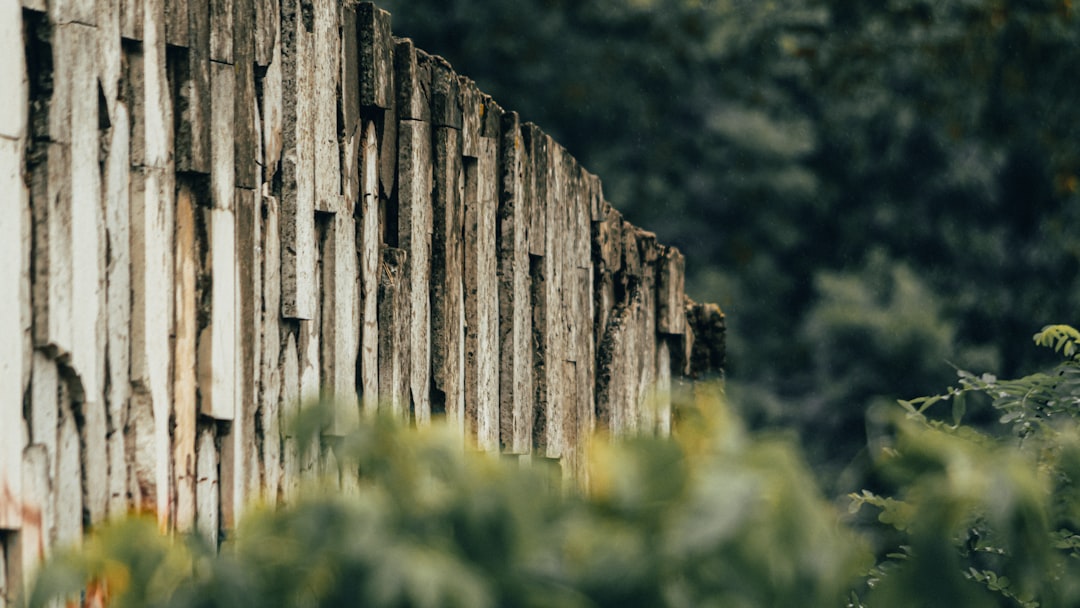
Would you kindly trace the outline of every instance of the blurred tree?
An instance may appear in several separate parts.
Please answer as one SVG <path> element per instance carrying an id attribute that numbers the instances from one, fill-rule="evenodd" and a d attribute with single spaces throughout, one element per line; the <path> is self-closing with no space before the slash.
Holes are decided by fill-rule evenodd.
<path id="1" fill-rule="evenodd" d="M 947 353 L 978 353 L 977 362 L 1000 374 L 1019 375 L 1047 362 L 1040 355 L 1000 347 L 1023 339 L 1040 323 L 1069 318 L 1080 306 L 1080 237 L 1072 228 L 1080 218 L 1080 108 L 1070 101 L 1080 95 L 1080 81 L 1070 76 L 1080 59 L 1080 20 L 1067 0 L 897 0 L 869 3 L 846 0 L 780 0 L 768 3 L 726 0 L 522 0 L 509 4 L 469 0 L 386 0 L 399 35 L 413 36 L 421 47 L 444 55 L 495 97 L 545 128 L 604 180 L 606 194 L 628 217 L 688 252 L 688 287 L 695 298 L 718 301 L 729 315 L 729 377 L 750 419 L 765 423 L 806 422 L 803 411 L 826 412 L 856 436 L 822 436 L 807 429 L 806 440 L 827 442 L 840 461 L 858 451 L 865 439 L 855 430 L 867 404 L 860 377 L 892 374 L 887 349 L 870 357 L 865 349 L 829 349 L 860 321 L 821 323 L 822 311 L 857 293 L 827 288 L 848 281 L 867 283 L 865 263 L 871 251 L 881 251 L 880 273 L 891 278 L 898 272 L 936 299 L 935 307 L 893 321 L 902 335 L 936 325 L 956 343 Z M 912 386 L 928 386 L 949 370 L 938 340 L 929 340 L 906 371 Z M 835 371 L 861 369 L 853 378 Z"/>

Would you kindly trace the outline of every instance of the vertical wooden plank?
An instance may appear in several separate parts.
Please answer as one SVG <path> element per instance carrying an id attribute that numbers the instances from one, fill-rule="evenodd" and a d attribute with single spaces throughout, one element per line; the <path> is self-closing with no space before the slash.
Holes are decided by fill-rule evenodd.
<path id="1" fill-rule="evenodd" d="M 311 19 L 305 17 L 302 0 L 282 0 L 281 34 L 283 89 L 283 136 L 281 216 L 282 258 L 282 315 L 287 318 L 307 320 L 315 318 L 316 298 L 315 283 L 314 186 L 314 139 L 313 130 L 315 119 L 314 49 Z"/>
<path id="2" fill-rule="evenodd" d="M 22 496 L 22 395 L 25 371 L 31 363 L 24 359 L 24 330 L 23 309 L 31 301 L 26 282 L 30 263 L 24 252 L 24 244 L 30 240 L 31 227 L 27 224 L 24 210 L 28 208 L 28 191 L 22 180 L 23 154 L 26 130 L 28 91 L 23 42 L 21 9 L 17 1 L 11 0 L 0 3 L 0 54 L 7 59 L 0 63 L 0 82 L 6 83 L 0 94 L 0 106 L 8 109 L 0 118 L 0 192 L 8 193 L 0 199 L 0 259 L 8 261 L 0 267 L 0 389 L 0 420 L 6 421 L 0 431 L 0 529 L 19 529 L 22 518 L 17 499 Z"/>
<path id="3" fill-rule="evenodd" d="M 210 0 L 209 5 L 210 15 L 209 22 L 210 60 L 230 64 L 234 63 L 233 49 L 234 19 L 234 0 Z"/>
<path id="4" fill-rule="evenodd" d="M 314 30 L 312 38 L 314 69 L 312 85 L 313 89 L 313 135 L 315 210 L 327 212 L 337 212 L 341 191 L 341 166 L 338 133 L 338 100 L 341 56 L 337 4 L 336 0 L 314 0 Z"/>
<path id="5" fill-rule="evenodd" d="M 234 0 L 234 54 L 236 75 L 235 90 L 235 125 L 234 129 L 235 149 L 235 183 L 238 188 L 257 189 L 259 184 L 258 158 L 259 144 L 259 127 L 257 117 L 257 106 L 254 69 L 255 59 L 255 49 L 254 45 L 255 23 L 254 0 Z"/>
<path id="6" fill-rule="evenodd" d="M 283 146 L 284 120 L 283 61 L 280 44 L 273 44 L 270 60 L 261 79 L 262 101 L 260 109 L 262 182 L 268 184 L 274 183 L 275 176 L 279 172 Z M 258 2 L 267 0 L 255 0 Z"/>
<path id="7" fill-rule="evenodd" d="M 278 46 L 280 9 L 278 0 L 254 0 L 254 8 L 255 30 L 254 34 L 255 56 L 256 63 L 261 67 L 265 67 L 271 64 L 273 55 L 281 53 Z"/>
<path id="8" fill-rule="evenodd" d="M 672 376 L 671 337 L 661 336 L 658 340 L 656 356 L 656 387 L 655 391 L 656 411 L 656 434 L 661 437 L 670 437 L 672 426 Z"/>
<path id="9" fill-rule="evenodd" d="M 263 202 L 262 260 L 261 305 L 260 309 L 262 337 L 260 384 L 260 408 L 259 412 L 263 436 L 260 444 L 262 448 L 260 462 L 263 469 L 263 490 L 266 498 L 272 505 L 277 502 L 281 481 L 281 447 L 280 402 L 282 391 L 280 312 L 280 264 L 277 199 L 265 195 Z"/>
<path id="10" fill-rule="evenodd" d="M 378 152 L 375 123 L 364 120 L 360 157 L 361 168 L 360 183 L 361 197 L 357 213 L 360 217 L 360 292 L 361 296 L 360 359 L 361 389 L 365 411 L 374 411 L 380 398 L 379 361 L 379 340 L 378 306 L 380 251 L 381 240 L 379 227 Z"/>
<path id="11" fill-rule="evenodd" d="M 592 259 L 593 246 L 592 233 L 592 206 L 601 195 L 599 179 L 583 171 L 582 188 L 577 201 L 571 239 L 577 246 L 571 263 L 574 267 L 572 316 L 574 320 L 569 350 L 574 353 L 578 377 L 576 381 L 577 437 L 578 461 L 576 477 L 581 485 L 587 488 L 589 483 L 586 457 L 590 441 L 596 429 L 595 379 L 596 369 L 596 349 L 594 325 L 594 271 Z"/>
<path id="12" fill-rule="evenodd" d="M 49 556 L 51 547 L 50 536 L 53 525 L 49 485 L 49 464 L 50 456 L 45 446 L 40 444 L 30 444 L 23 452 L 23 465 L 22 474 L 24 481 L 22 497 L 23 525 L 17 537 L 17 545 L 10 558 L 18 568 L 19 583 L 23 589 L 31 589 L 34 582 L 38 566 Z"/>
<path id="13" fill-rule="evenodd" d="M 124 515 L 128 510 L 124 431 L 130 387 L 129 371 L 130 367 L 131 288 L 130 211 L 130 131 L 127 104 L 117 103 L 111 134 L 105 180 L 105 220 L 109 258 L 106 270 L 107 328 L 108 339 L 106 356 L 108 372 L 106 402 L 108 458 L 110 472 L 108 486 L 108 512 L 110 516 Z"/>
<path id="14" fill-rule="evenodd" d="M 197 205 L 192 187 L 185 179 L 178 182 L 175 243 L 175 338 L 173 358 L 173 435 L 172 440 L 174 524 L 178 530 L 193 531 L 195 522 L 196 464 L 197 374 L 196 348 L 197 344 L 197 277 L 195 209 Z"/>
<path id="15" fill-rule="evenodd" d="M 395 418 L 407 420 L 409 415 L 408 398 L 409 393 L 410 315 L 408 256 L 406 250 L 386 247 L 382 249 L 382 262 L 379 277 L 378 299 L 379 363 L 378 376 L 381 407 L 388 407 L 390 412 Z"/>
<path id="16" fill-rule="evenodd" d="M 182 18 L 183 5 L 187 4 L 187 24 L 177 21 L 174 39 L 172 28 L 166 28 L 169 43 L 183 47 L 174 51 L 171 55 L 175 60 L 169 62 L 172 75 L 175 110 L 175 162 L 177 172 L 209 173 L 211 169 L 212 139 L 212 90 L 209 3 L 200 1 L 176 2 L 165 2 L 166 9 L 173 12 L 178 20 Z M 188 33 L 184 38 L 182 29 L 185 25 Z"/>
<path id="17" fill-rule="evenodd" d="M 218 454 L 213 424 L 200 425 L 197 441 L 195 529 L 213 547 L 217 547 L 219 540 L 219 518 L 220 500 L 218 470 Z"/>
<path id="18" fill-rule="evenodd" d="M 399 120 L 408 120 L 429 121 L 431 116 L 430 111 L 430 89 L 431 85 L 430 62 L 418 60 L 418 56 L 422 56 L 426 54 L 415 48 L 411 39 L 395 40 L 394 51 L 394 83 L 396 91 L 396 112 Z"/>
<path id="19" fill-rule="evenodd" d="M 432 224 L 431 211 L 431 131 L 428 123 L 415 120 L 402 120 L 399 124 L 399 163 L 399 197 L 398 238 L 399 246 L 408 252 L 409 262 L 410 325 L 410 373 L 411 411 L 418 424 L 429 424 L 432 407 L 429 400 L 431 359 L 429 286 Z"/>
<path id="20" fill-rule="evenodd" d="M 292 330 L 287 332 L 281 357 L 282 387 L 279 408 L 281 421 L 284 425 L 282 435 L 282 463 L 281 490 L 282 499 L 287 503 L 294 501 L 298 495 L 300 480 L 300 458 L 298 442 L 288 425 L 292 422 L 299 411 L 300 399 L 300 366 L 296 338 Z"/>
<path id="21" fill-rule="evenodd" d="M 673 247 L 664 247 L 661 251 L 658 272 L 658 317 L 657 324 L 659 333 L 682 335 L 686 324 L 684 303 L 685 293 L 685 258 L 679 250 Z"/>
<path id="22" fill-rule="evenodd" d="M 642 305 L 638 322 L 639 342 L 641 346 L 638 356 L 637 366 L 640 371 L 637 377 L 639 401 L 637 405 L 641 424 L 641 431 L 645 434 L 652 435 L 656 433 L 657 416 L 655 392 L 656 386 L 656 353 L 657 349 L 656 312 L 656 265 L 658 258 L 658 248 L 655 234 L 637 228 L 637 236 L 642 259 L 641 278 Z"/>
<path id="23" fill-rule="evenodd" d="M 532 435 L 532 349 L 531 312 L 529 300 L 529 244 L 527 231 L 529 211 L 524 194 L 524 171 L 523 146 L 518 115 L 512 112 L 503 115 L 500 145 L 500 181 L 497 246 L 498 251 L 500 363 L 499 377 L 500 389 L 500 443 L 505 453 L 526 454 L 530 452 Z"/>
<path id="24" fill-rule="evenodd" d="M 190 8 L 189 4 L 203 4 L 189 0 L 171 0 L 164 4 L 164 26 L 165 42 L 171 46 L 186 47 L 190 44 L 189 33 Z"/>
<path id="25" fill-rule="evenodd" d="M 221 420 L 232 420 L 235 414 L 237 349 L 236 338 L 236 240 L 234 206 L 234 179 L 233 110 L 234 71 L 230 65 L 212 62 L 212 80 L 213 96 L 212 111 L 213 134 L 211 181 L 211 197 L 212 207 L 207 214 L 209 229 L 209 260 L 210 306 L 208 323 L 200 331 L 198 350 L 199 360 L 200 413 Z"/>
<path id="26" fill-rule="evenodd" d="M 498 341 L 499 302 L 497 276 L 496 217 L 498 209 L 497 182 L 497 144 L 496 139 L 476 136 L 478 157 L 465 159 L 465 302 L 466 317 L 465 398 L 467 424 L 472 425 L 468 435 L 475 438 L 478 448 L 484 451 L 497 451 L 499 447 L 499 388 L 498 367 L 492 363 L 499 360 Z"/>
<path id="27" fill-rule="evenodd" d="M 143 0 L 120 0 L 120 4 L 119 11 L 120 15 L 121 35 L 124 39 L 135 41 L 141 41 L 143 37 L 143 23 L 144 19 L 143 10 Z"/>
<path id="28" fill-rule="evenodd" d="M 356 375 L 361 333 L 358 329 L 359 321 L 359 285 L 360 277 L 357 266 L 356 227 L 351 213 L 336 213 L 329 216 L 324 239 L 322 261 L 322 328 L 321 341 L 322 381 L 324 394 L 333 399 L 335 415 L 326 434 L 342 436 L 355 427 L 359 414 Z M 335 205 L 345 206 L 343 201 Z"/>
<path id="29" fill-rule="evenodd" d="M 48 2 L 49 16 L 52 22 L 58 24 L 77 23 L 91 26 L 96 25 L 94 0 L 55 0 Z"/>
<path id="30" fill-rule="evenodd" d="M 360 198 L 360 166 L 358 159 L 364 135 L 360 117 L 360 71 L 356 5 L 347 3 L 341 7 L 341 67 L 340 76 L 341 80 L 339 104 L 342 123 L 340 127 L 342 138 L 342 192 L 348 200 L 348 204 L 355 208 Z"/>
<path id="31" fill-rule="evenodd" d="M 163 0 L 145 0 L 143 6 L 143 42 L 140 53 L 133 51 L 128 55 L 129 81 L 132 85 L 132 127 L 130 204 L 131 282 L 131 350 L 130 361 L 132 393 L 125 432 L 125 448 L 129 453 L 129 490 L 136 508 L 155 512 L 162 526 L 169 520 L 169 491 L 170 434 L 169 419 L 171 408 L 169 377 L 171 368 L 169 346 L 172 321 L 173 184 L 169 159 L 172 152 L 172 111 L 165 72 L 165 36 Z"/>
<path id="32" fill-rule="evenodd" d="M 432 303 L 432 360 L 434 392 L 432 396 L 433 411 L 442 408 L 452 426 L 463 431 L 464 415 L 463 371 L 464 321 L 462 250 L 463 208 L 461 200 L 460 177 L 461 173 L 460 130 L 447 127 L 437 127 L 435 131 L 432 263 L 431 299 Z"/>
<path id="33" fill-rule="evenodd" d="M 58 437 L 56 447 L 56 473 L 54 479 L 55 544 L 60 547 L 77 545 L 81 542 L 83 534 L 83 499 L 82 482 L 84 473 L 80 456 L 79 431 L 72 406 L 70 390 L 65 382 L 61 382 L 59 397 Z"/>
<path id="34" fill-rule="evenodd" d="M 376 8 L 373 3 L 363 2 L 356 6 L 356 21 L 359 55 L 360 77 L 360 102 L 362 106 L 368 107 L 389 108 L 393 103 L 394 97 L 392 73 L 394 69 L 392 55 L 394 44 L 391 34 L 391 16 L 387 11 Z"/>

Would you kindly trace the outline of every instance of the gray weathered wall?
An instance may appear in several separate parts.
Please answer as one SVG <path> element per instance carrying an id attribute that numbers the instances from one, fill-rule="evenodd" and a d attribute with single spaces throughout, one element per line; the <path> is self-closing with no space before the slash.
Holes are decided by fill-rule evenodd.
<path id="1" fill-rule="evenodd" d="M 630 224 L 604 199 L 599 181 L 537 127 L 504 110 L 442 60 L 390 35 L 390 16 L 371 5 L 319 0 L 0 0 L 0 598 L 0 607 L 53 545 L 77 541 L 86 527 L 131 509 L 155 512 L 163 528 L 197 529 L 212 537 L 231 527 L 245 502 L 257 496 L 287 501 L 306 473 L 335 469 L 332 439 L 305 460 L 282 423 L 309 399 L 330 395 L 340 404 L 327 436 L 343 433 L 366 410 L 385 408 L 420 425 L 443 416 L 477 449 L 558 460 L 568 478 L 583 479 L 582 449 L 593 431 L 667 433 L 671 428 L 670 385 L 692 369 L 691 317 L 714 333 L 723 319 L 717 308 L 693 306 L 683 295 L 683 255 Z M 703 360 L 717 367 L 723 339 L 712 338 Z"/>

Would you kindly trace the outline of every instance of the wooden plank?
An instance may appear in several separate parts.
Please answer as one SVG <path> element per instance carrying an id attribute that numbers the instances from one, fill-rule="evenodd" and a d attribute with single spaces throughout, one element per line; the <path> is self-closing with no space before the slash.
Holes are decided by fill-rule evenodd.
<path id="1" fill-rule="evenodd" d="M 322 383 L 325 394 L 333 399 L 335 415 L 326 432 L 330 435 L 341 436 L 354 429 L 359 420 L 359 407 L 356 377 L 361 334 L 358 330 L 360 323 L 359 285 L 360 279 L 357 256 L 356 227 L 351 213 L 337 213 L 330 216 L 324 238 L 322 261 L 322 324 L 321 345 Z"/>
<path id="2" fill-rule="evenodd" d="M 500 390 L 500 443 L 504 452 L 524 455 L 530 452 L 532 435 L 532 350 L 531 311 L 529 301 L 529 247 L 527 231 L 529 212 L 523 184 L 524 173 L 523 148 L 518 115 L 512 112 L 503 115 L 500 145 L 500 182 L 497 237 L 500 356 L 499 382 Z"/>
<path id="3" fill-rule="evenodd" d="M 424 52 L 414 48 L 413 42 L 408 39 L 395 40 L 394 51 L 394 82 L 396 90 L 396 112 L 399 120 L 408 120 L 429 121 L 431 116 L 430 111 L 430 89 L 431 85 L 430 62 L 418 60 L 418 55 L 423 56 Z"/>
<path id="4" fill-rule="evenodd" d="M 673 247 L 664 247 L 661 251 L 658 272 L 658 318 L 657 323 L 659 332 L 669 334 L 682 334 L 685 330 L 686 323 L 684 302 L 685 294 L 685 258 L 679 250 Z"/>
<path id="5" fill-rule="evenodd" d="M 256 64 L 261 67 L 265 67 L 271 64 L 275 54 L 280 55 L 279 34 L 280 6 L 278 0 L 253 0 L 255 17 L 254 46 Z"/>
<path id="6" fill-rule="evenodd" d="M 173 167 L 171 163 L 175 155 L 174 138 L 171 127 L 174 115 L 169 92 L 169 81 L 166 76 L 166 61 L 164 20 L 165 0 L 144 0 L 144 19 L 141 63 L 137 66 L 136 75 L 141 84 L 139 97 L 132 97 L 135 101 L 133 108 L 139 108 L 138 117 L 139 133 L 133 133 L 133 140 L 142 141 L 137 155 L 133 143 L 132 162 L 136 165 L 164 169 Z M 208 99 L 205 94 L 208 90 L 208 72 L 200 72 L 200 78 L 203 73 L 207 74 L 205 79 L 200 81 L 203 85 L 201 99 Z M 208 153 L 208 147 L 203 149 Z"/>
<path id="7" fill-rule="evenodd" d="M 176 51 L 177 61 L 170 63 L 174 85 L 173 96 L 175 108 L 175 162 L 177 172 L 209 173 L 211 169 L 211 159 L 214 134 L 212 133 L 213 91 L 210 40 L 209 3 L 194 1 L 189 3 L 187 48 Z"/>
<path id="8" fill-rule="evenodd" d="M 120 4 L 119 8 L 121 29 L 121 36 L 125 39 L 133 41 L 141 41 L 143 38 L 143 28 L 144 16 L 143 12 L 144 4 L 143 0 L 120 0 Z"/>
<path id="9" fill-rule="evenodd" d="M 230 64 L 234 63 L 233 41 L 234 35 L 234 0 L 209 0 L 209 22 L 210 60 Z"/>
<path id="10" fill-rule="evenodd" d="M 365 2 L 356 5 L 356 23 L 358 43 L 360 74 L 360 102 L 362 106 L 384 108 L 388 108 L 394 103 L 393 74 L 394 65 L 392 55 L 394 47 L 391 31 L 391 15 L 386 11 L 375 7 L 373 3 Z"/>
<path id="11" fill-rule="evenodd" d="M 17 536 L 17 546 L 9 556 L 12 560 L 12 565 L 17 567 L 18 583 L 25 589 L 31 589 L 39 566 L 51 553 L 50 537 L 54 526 L 52 502 L 50 498 L 50 478 L 49 467 L 50 455 L 45 446 L 40 444 L 31 444 L 23 451 L 22 474 L 24 481 L 21 497 L 23 516 L 22 526 Z"/>
<path id="12" fill-rule="evenodd" d="M 31 204 L 34 226 L 34 274 L 33 278 L 34 340 L 36 346 L 47 348 L 54 352 L 70 352 L 73 338 L 72 319 L 70 313 L 72 305 L 71 230 L 72 197 L 69 176 L 70 147 L 64 144 L 50 143 L 42 145 L 45 155 L 38 164 L 31 166 Z"/>
<path id="13" fill-rule="evenodd" d="M 421 62 L 430 64 L 431 83 L 431 124 L 436 127 L 448 127 L 459 130 L 462 128 L 462 109 L 458 78 L 449 63 L 441 57 L 423 54 L 418 57 Z"/>
<path id="14" fill-rule="evenodd" d="M 636 406 L 639 411 L 640 428 L 642 433 L 649 435 L 655 434 L 657 423 L 656 398 L 655 400 L 657 335 L 656 328 L 656 283 L 658 248 L 655 234 L 637 229 L 637 238 L 642 257 L 641 302 L 640 316 L 637 321 L 640 349 L 637 356 L 637 364 L 639 371 L 637 376 L 639 401 Z"/>
<path id="15" fill-rule="evenodd" d="M 131 311 L 130 191 L 130 129 L 127 105 L 121 102 L 116 105 L 115 118 L 110 132 L 109 153 L 105 170 L 105 221 L 108 256 L 106 271 L 107 335 L 106 357 L 108 373 L 106 399 L 108 459 L 110 472 L 108 487 L 108 512 L 110 516 L 122 515 L 128 511 L 125 455 L 126 451 L 123 429 L 130 389 L 129 375 Z"/>
<path id="16" fill-rule="evenodd" d="M 4 57 L 4 61 L 0 62 L 0 81 L 6 84 L 0 92 L 0 105 L 6 109 L 0 116 L 0 137 L 14 140 L 18 140 L 26 136 L 29 92 L 28 87 L 28 76 L 26 72 L 25 42 L 22 30 L 22 12 L 18 2 L 14 0 L 8 0 L 0 4 L 0 56 Z"/>
<path id="17" fill-rule="evenodd" d="M 74 23 L 91 26 L 96 25 L 95 4 L 94 0 L 53 0 L 48 3 L 49 18 L 52 22 L 59 25 Z"/>
<path id="18" fill-rule="evenodd" d="M 180 47 L 187 47 L 190 43 L 190 12 L 194 9 L 194 5 L 209 6 L 204 3 L 190 0 L 171 0 L 164 3 L 164 23 L 165 41 L 170 45 Z"/>
<path id="19" fill-rule="evenodd" d="M 342 154 L 342 192 L 347 198 L 350 205 L 355 207 L 360 197 L 359 154 L 364 133 L 360 118 L 360 73 L 356 5 L 351 3 L 345 3 L 341 8 L 340 14 L 341 24 L 341 80 L 339 104 L 341 114 Z"/>
<path id="20" fill-rule="evenodd" d="M 339 28 L 336 0 L 314 0 L 314 26 L 313 41 L 314 79 L 311 84 L 315 93 L 312 97 L 313 109 L 313 136 L 315 207 L 316 211 L 337 212 L 341 201 L 341 151 L 338 144 L 338 93 L 340 89 L 340 68 L 341 52 L 338 32 Z"/>
<path id="21" fill-rule="evenodd" d="M 414 120 L 402 120 L 399 124 L 398 152 L 399 192 L 398 241 L 400 247 L 408 252 L 409 260 L 410 327 L 410 385 L 411 411 L 418 424 L 429 424 L 431 414 L 430 391 L 431 350 L 429 290 L 432 228 L 431 206 L 432 178 L 431 147 L 431 131 L 428 123 Z"/>
<path id="22" fill-rule="evenodd" d="M 263 431 L 262 449 L 260 461 L 263 468 L 263 484 L 264 498 L 274 505 L 278 499 L 282 472 L 282 439 L 280 413 L 282 391 L 281 336 L 279 321 L 280 301 L 280 240 L 278 232 L 278 210 L 277 199 L 264 195 L 263 200 L 264 228 L 261 235 L 262 250 L 261 299 L 262 338 L 260 384 L 260 418 Z"/>
<path id="23" fill-rule="evenodd" d="M 200 329 L 198 357 L 201 414 L 220 420 L 231 420 L 235 417 L 237 348 L 236 331 L 237 279 L 236 238 L 234 207 L 234 149 L 232 133 L 234 73 L 232 66 L 215 62 L 212 66 L 213 107 L 213 134 L 211 181 L 211 209 L 204 214 L 209 234 L 209 267 L 204 270 L 208 276 L 210 293 L 207 324 Z"/>
<path id="24" fill-rule="evenodd" d="M 407 252 L 403 249 L 386 247 L 382 249 L 382 262 L 379 276 L 378 299 L 379 360 L 378 379 L 379 383 L 380 407 L 387 407 L 395 418 L 407 421 L 409 414 L 409 390 L 410 326 L 409 273 Z"/>
<path id="25" fill-rule="evenodd" d="M 671 337 L 661 336 L 658 340 L 656 355 L 656 381 L 655 396 L 656 418 L 656 434 L 661 437 L 669 437 L 672 429 L 672 376 Z"/>
<path id="26" fill-rule="evenodd" d="M 110 128 L 117 120 L 116 108 L 120 100 L 119 89 L 122 70 L 122 54 L 121 29 L 119 5 L 120 0 L 105 2 L 95 1 L 95 9 L 97 26 L 94 31 L 97 73 L 96 74 L 100 92 L 99 101 L 104 102 L 107 120 L 101 120 L 100 128 L 104 131 Z"/>
<path id="27" fill-rule="evenodd" d="M 465 401 L 468 436 L 474 438 L 479 449 L 485 451 L 497 451 L 499 447 L 499 403 L 498 366 L 491 364 L 499 359 L 498 327 L 499 311 L 497 272 L 496 224 L 495 220 L 498 209 L 497 182 L 497 143 L 495 139 L 477 136 L 477 159 L 465 158 L 465 256 L 465 315 L 466 319 L 465 372 Z"/>
<path id="28" fill-rule="evenodd" d="M 281 214 L 282 258 L 282 313 L 285 318 L 308 320 L 315 318 L 316 298 L 315 283 L 314 182 L 314 145 L 313 128 L 315 117 L 313 73 L 315 69 L 313 36 L 306 28 L 300 0 L 283 0 L 281 22 L 283 74 L 283 138 Z"/>
<path id="29" fill-rule="evenodd" d="M 236 75 L 235 80 L 235 125 L 234 129 L 235 151 L 235 183 L 238 188 L 257 189 L 259 185 L 259 171 L 258 166 L 259 146 L 258 103 L 256 96 L 254 68 L 255 60 L 254 33 L 255 23 L 254 0 L 232 0 L 234 4 L 234 55 Z"/>
<path id="30" fill-rule="evenodd" d="M 173 186 L 167 172 L 154 168 L 142 168 L 132 172 L 131 216 L 132 290 L 131 378 L 135 392 L 130 417 L 137 419 L 132 429 L 133 437 L 127 440 L 137 442 L 136 451 L 140 456 L 135 459 L 137 484 L 136 507 L 156 512 L 161 522 L 167 522 L 169 514 L 169 462 L 171 394 L 169 384 L 171 367 L 169 346 L 172 333 L 173 271 L 174 204 L 172 198 Z"/>
<path id="31" fill-rule="evenodd" d="M 553 142 L 534 124 L 526 124 L 521 128 L 526 152 L 525 189 L 528 208 L 533 347 L 533 382 L 535 415 L 533 433 L 533 440 L 539 454 L 546 458 L 558 458 L 561 454 L 562 443 L 561 404 L 557 393 L 561 382 L 562 362 L 557 343 L 559 331 L 558 312 L 562 303 L 558 300 L 559 275 L 557 266 L 558 254 L 554 234 L 558 229 L 555 217 L 559 202 L 557 188 L 557 163 L 554 158 Z"/>
<path id="32" fill-rule="evenodd" d="M 275 176 L 279 172 L 283 146 L 284 123 L 283 63 L 280 44 L 273 44 L 270 62 L 261 78 L 262 104 L 260 108 L 262 182 L 269 184 L 274 183 Z M 267 0 L 255 0 L 260 3 Z"/>
<path id="33" fill-rule="evenodd" d="M 462 116 L 462 152 L 464 157 L 479 158 L 481 143 L 480 139 L 483 135 L 482 127 L 484 110 L 483 97 L 476 85 L 471 79 L 458 75 L 458 88 L 460 93 Z"/>
<path id="34" fill-rule="evenodd" d="M 55 502 L 55 542 L 57 546 L 74 546 L 80 544 L 83 536 L 83 497 L 82 482 L 84 473 L 80 451 L 79 431 L 71 401 L 71 392 L 66 382 L 61 382 L 59 398 L 58 437 L 56 447 L 56 473 L 53 479 L 54 489 L 53 498 Z"/>
<path id="35" fill-rule="evenodd" d="M 173 423 L 172 450 L 174 524 L 178 530 L 193 531 L 195 522 L 196 463 L 197 375 L 196 341 L 198 328 L 197 315 L 198 276 L 196 255 L 195 194 L 192 185 L 186 180 L 179 180 L 177 197 L 175 244 L 175 340 L 173 354 Z"/>
<path id="36" fill-rule="evenodd" d="M 551 164 L 551 154 L 549 150 L 550 138 L 540 130 L 538 126 L 532 123 L 526 123 L 522 128 L 523 144 L 526 152 L 525 181 L 526 196 L 534 203 L 529 206 L 529 224 L 528 231 L 530 235 L 529 244 L 529 254 L 535 256 L 544 256 L 548 242 L 547 219 L 549 208 L 549 188 L 552 184 L 553 174 Z"/>
<path id="37" fill-rule="evenodd" d="M 282 387 L 279 408 L 282 425 L 282 462 L 280 490 L 282 500 L 287 503 L 294 501 L 298 495 L 300 483 L 300 457 L 297 439 L 291 430 L 291 426 L 300 408 L 300 370 L 299 355 L 295 333 L 291 329 L 285 337 L 284 347 L 281 357 Z"/>
<path id="38" fill-rule="evenodd" d="M 460 181 L 461 174 L 460 131 L 446 127 L 436 127 L 434 141 L 434 172 L 431 300 L 432 304 L 431 324 L 433 393 L 432 398 L 432 411 L 443 410 L 452 426 L 464 431 L 463 353 L 464 337 L 463 267 L 463 210 Z"/>
<path id="39" fill-rule="evenodd" d="M 197 431 L 196 493 L 195 530 L 213 547 L 218 547 L 220 520 L 220 497 L 218 471 L 218 454 L 213 424 L 203 424 Z"/>
<path id="40" fill-rule="evenodd" d="M 24 309 L 29 306 L 30 298 L 28 281 L 29 263 L 23 247 L 29 239 L 31 229 L 27 222 L 28 192 L 21 178 L 23 145 L 20 140 L 0 136 L 0 191 L 8 193 L 0 202 L 0 258 L 8 261 L 0 266 L 0 367 L 0 420 L 6 421 L 0 429 L 0 529 L 18 529 L 21 525 L 21 512 L 15 499 L 21 495 L 23 433 L 22 410 L 25 369 L 30 367 L 30 361 L 24 359 Z"/>
<path id="41" fill-rule="evenodd" d="M 360 160 L 360 188 L 362 198 L 358 201 L 361 207 L 355 211 L 359 215 L 361 240 L 359 244 L 360 260 L 360 359 L 361 389 L 364 411 L 373 412 L 377 408 L 380 397 L 379 362 L 379 348 L 378 303 L 381 236 L 380 231 L 378 182 L 378 151 L 375 124 L 370 121 L 364 121 Z"/>

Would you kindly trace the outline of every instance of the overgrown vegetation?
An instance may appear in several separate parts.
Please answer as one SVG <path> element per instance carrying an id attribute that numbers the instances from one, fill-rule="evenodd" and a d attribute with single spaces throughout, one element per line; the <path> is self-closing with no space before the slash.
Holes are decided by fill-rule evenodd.
<path id="1" fill-rule="evenodd" d="M 716 386 L 681 401 L 675 438 L 634 438 L 592 446 L 589 492 L 567 489 L 557 471 L 538 463 L 526 467 L 467 451 L 447 429 L 409 430 L 383 418 L 364 426 L 337 447 L 343 467 L 284 509 L 255 508 L 219 552 L 201 536 L 161 537 L 153 520 L 132 519 L 97 531 L 78 549 L 47 564 L 30 605 L 45 606 L 51 597 L 83 597 L 117 607 L 272 606 L 831 606 L 1073 606 L 1080 602 L 1080 403 L 1080 332 L 1068 326 L 1049 326 L 1035 340 L 1065 358 L 1054 368 L 1012 381 L 960 371 L 958 384 L 942 394 L 903 401 L 884 417 L 872 439 L 875 486 L 834 502 L 827 501 L 790 436 L 746 432 Z M 967 407 L 980 399 L 997 413 L 997 423 L 978 429 L 963 422 Z M 320 432 L 321 410 L 313 407 L 297 428 L 310 437 Z"/>

